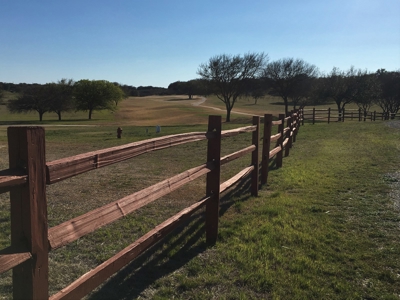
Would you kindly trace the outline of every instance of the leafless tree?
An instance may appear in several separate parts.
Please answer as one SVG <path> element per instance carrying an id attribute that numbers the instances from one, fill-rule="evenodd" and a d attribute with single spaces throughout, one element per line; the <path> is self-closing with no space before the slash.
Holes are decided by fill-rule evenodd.
<path id="1" fill-rule="evenodd" d="M 316 66 L 308 63 L 301 59 L 285 58 L 269 63 L 263 71 L 263 76 L 267 81 L 271 88 L 273 93 L 279 95 L 284 100 L 285 110 L 285 114 L 288 115 L 288 104 L 289 98 L 297 98 L 304 92 L 304 85 L 309 78 L 315 78 L 318 74 L 318 70 Z"/>
<path id="2" fill-rule="evenodd" d="M 240 55 L 233 55 L 235 56 L 224 54 L 215 56 L 209 59 L 209 61 L 200 65 L 197 72 L 199 75 L 211 85 L 211 90 L 225 105 L 227 113 L 226 118 L 226 122 L 230 122 L 230 116 L 232 108 L 239 97 L 245 93 L 245 83 L 246 79 L 250 79 L 258 77 L 260 75 L 268 60 L 268 56 L 263 53 L 248 53 L 242 56 Z"/>

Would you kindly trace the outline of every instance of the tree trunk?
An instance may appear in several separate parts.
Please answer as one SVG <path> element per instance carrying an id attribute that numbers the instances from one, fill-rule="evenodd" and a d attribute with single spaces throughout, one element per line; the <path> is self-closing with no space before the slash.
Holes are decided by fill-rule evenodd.
<path id="1" fill-rule="evenodd" d="M 60 122 L 61 120 L 61 111 L 59 111 L 58 113 L 57 111 L 58 119 Z"/>
<path id="2" fill-rule="evenodd" d="M 231 109 L 229 109 L 227 108 L 226 122 L 230 122 Z"/>
<path id="3" fill-rule="evenodd" d="M 90 108 L 89 113 L 88 119 L 91 120 L 92 115 L 92 111 Z"/>
<path id="4" fill-rule="evenodd" d="M 282 99 L 284 99 L 285 111 L 285 115 L 287 118 L 288 114 L 288 100 L 286 96 L 285 98 Z"/>
<path id="5" fill-rule="evenodd" d="M 340 103 L 335 103 L 337 104 L 338 112 L 338 120 L 340 123 L 341 119 L 341 108 Z"/>
<path id="6" fill-rule="evenodd" d="M 43 118 L 43 116 L 44 113 L 43 112 L 39 112 L 39 118 L 41 122 Z"/>

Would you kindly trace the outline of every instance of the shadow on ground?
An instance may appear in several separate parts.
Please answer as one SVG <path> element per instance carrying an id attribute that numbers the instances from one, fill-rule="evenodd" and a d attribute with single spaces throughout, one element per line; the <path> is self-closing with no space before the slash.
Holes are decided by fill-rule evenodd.
<path id="1" fill-rule="evenodd" d="M 147 289 L 159 279 L 172 273 L 178 270 L 194 258 L 205 251 L 208 247 L 205 242 L 204 210 L 192 216 L 188 222 L 175 230 L 160 242 L 148 250 L 107 281 L 104 285 L 88 296 L 88 299 L 134 299 L 138 297 Z M 245 201 L 249 199 L 250 181 L 249 176 L 237 184 L 235 188 L 223 195 L 220 201 L 220 215 L 222 216 L 231 206 L 239 201 Z"/>

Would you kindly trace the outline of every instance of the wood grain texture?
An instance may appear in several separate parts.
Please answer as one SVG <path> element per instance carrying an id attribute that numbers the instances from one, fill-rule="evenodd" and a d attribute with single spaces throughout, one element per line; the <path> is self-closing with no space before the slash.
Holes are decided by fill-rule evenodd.
<path id="1" fill-rule="evenodd" d="M 82 276 L 70 285 L 51 297 L 50 300 L 67 299 L 80 299 L 106 280 L 106 279 L 119 270 L 146 250 L 162 239 L 178 226 L 182 224 L 196 211 L 209 201 L 211 197 L 207 197 L 183 210 L 177 214 L 160 224 L 153 229 L 117 254 L 100 265 Z"/>
<path id="2" fill-rule="evenodd" d="M 167 136 L 145 140 L 124 145 L 105 149 L 86 153 L 57 160 L 46 163 L 47 179 L 47 184 L 51 184 L 82 173 L 109 165 L 119 162 L 150 152 L 178 145 L 207 139 L 206 133 L 202 132 L 195 132 L 191 133 L 187 133 Z"/>
<path id="3" fill-rule="evenodd" d="M 230 162 L 247 154 L 253 152 L 256 148 L 255 144 L 247 147 L 230 154 L 223 157 L 221 157 L 221 165 L 223 165 Z"/>
<path id="4" fill-rule="evenodd" d="M 19 169 L 15 168 L 17 169 L 8 169 L 0 171 L 0 194 L 3 193 L 10 191 L 11 189 L 22 185 L 27 183 L 27 176 L 24 171 L 24 170 Z"/>
<path id="5" fill-rule="evenodd" d="M 269 152 L 269 158 L 272 158 L 282 150 L 282 149 L 280 145 L 276 147 Z"/>
<path id="6" fill-rule="evenodd" d="M 28 260 L 32 257 L 31 253 L 25 249 L 21 251 L 21 249 L 15 249 L 14 247 L 10 246 L 0 251 L 0 274 L 5 272 L 18 265 Z"/>
<path id="7" fill-rule="evenodd" d="M 11 247 L 18 248 L 21 244 L 25 246 L 28 252 L 32 254 L 33 259 L 29 259 L 19 264 L 13 268 L 13 299 L 48 299 L 48 254 L 47 221 L 46 182 L 45 155 L 45 135 L 43 127 L 9 127 L 7 133 L 8 137 L 9 157 L 9 169 L 23 169 L 28 176 L 26 184 L 18 188 L 10 190 L 11 213 Z"/>
<path id="8" fill-rule="evenodd" d="M 65 245 L 101 227 L 111 223 L 155 200 L 177 189 L 185 184 L 194 180 L 201 176 L 210 172 L 214 167 L 213 163 L 209 163 L 191 169 L 135 193 L 116 201 L 110 203 L 71 220 L 65 222 L 49 229 L 48 237 L 51 249 L 54 249 Z"/>

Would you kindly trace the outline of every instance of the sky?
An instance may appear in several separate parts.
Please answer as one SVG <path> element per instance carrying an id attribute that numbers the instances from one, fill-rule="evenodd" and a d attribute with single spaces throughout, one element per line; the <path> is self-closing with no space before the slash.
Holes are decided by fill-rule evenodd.
<path id="1" fill-rule="evenodd" d="M 56 82 L 63 78 L 74 79 L 106 80 L 134 86 L 147 86 L 168 87 L 169 83 L 199 78 L 197 71 L 200 64 L 205 63 L 213 56 L 223 54 L 233 55 L 254 52 L 267 54 L 270 62 L 284 58 L 299 58 L 317 66 L 321 72 L 328 73 L 334 66 L 347 71 L 351 66 L 372 72 L 382 68 L 391 71 L 400 70 L 400 0 L 273 0 L 167 0 L 70 0 L 66 1 L 52 0 L 0 0 L 0 82 L 24 83 L 39 83 Z"/>

